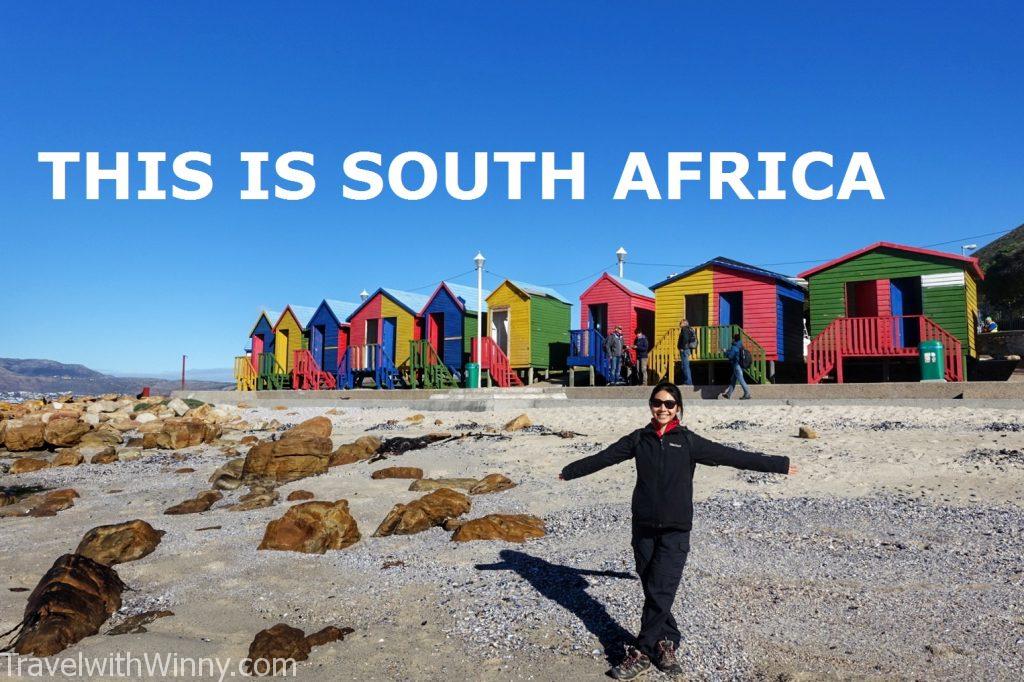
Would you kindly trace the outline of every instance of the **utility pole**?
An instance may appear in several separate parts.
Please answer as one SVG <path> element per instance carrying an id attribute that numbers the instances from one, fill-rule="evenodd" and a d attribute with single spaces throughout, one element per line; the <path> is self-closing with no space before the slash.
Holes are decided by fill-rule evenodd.
<path id="1" fill-rule="evenodd" d="M 185 389 L 185 374 L 186 360 L 187 356 L 183 354 L 182 359 L 181 383 L 181 390 L 184 391 Z"/>
<path id="2" fill-rule="evenodd" d="M 474 258 L 478 276 L 477 289 L 477 362 L 481 367 L 478 371 L 477 376 L 477 389 L 481 388 L 482 367 L 482 340 L 483 335 L 482 324 L 482 308 L 483 304 L 482 285 L 482 278 L 485 259 L 480 251 Z"/>

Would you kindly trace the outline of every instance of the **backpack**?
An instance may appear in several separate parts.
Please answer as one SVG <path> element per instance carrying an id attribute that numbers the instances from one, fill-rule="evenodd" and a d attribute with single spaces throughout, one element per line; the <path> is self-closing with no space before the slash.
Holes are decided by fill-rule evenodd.
<path id="1" fill-rule="evenodd" d="M 749 350 L 741 346 L 739 354 L 739 364 L 742 369 L 749 369 L 753 363 L 753 359 L 752 355 Z"/>

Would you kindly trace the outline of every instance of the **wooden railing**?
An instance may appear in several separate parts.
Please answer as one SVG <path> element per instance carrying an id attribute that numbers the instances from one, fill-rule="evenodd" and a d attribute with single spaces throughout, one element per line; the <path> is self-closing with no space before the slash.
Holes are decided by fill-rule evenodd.
<path id="1" fill-rule="evenodd" d="M 478 352 L 478 339 L 473 337 L 471 345 L 471 361 L 480 363 L 480 372 L 488 371 L 493 381 L 502 387 L 508 387 L 512 385 L 523 385 L 517 374 L 511 368 L 509 358 L 501 349 L 492 338 L 484 336 L 482 340 L 482 353 Z"/>
<path id="2" fill-rule="evenodd" d="M 949 381 L 962 381 L 964 376 L 963 365 L 962 344 L 958 339 L 924 315 L 905 316 L 840 317 L 832 321 L 809 345 L 807 363 L 807 381 L 811 384 L 817 384 L 835 369 L 837 383 L 843 383 L 843 362 L 844 358 L 901 357 L 913 357 L 918 355 L 917 343 L 928 340 L 937 340 L 943 344 L 945 357 L 944 376 Z"/>
<path id="3" fill-rule="evenodd" d="M 436 350 L 426 338 L 418 340 L 410 340 L 410 350 L 408 363 L 409 371 L 409 381 L 413 389 L 421 386 L 425 388 L 452 388 L 457 387 L 457 382 L 449 369 L 441 360 Z"/>
<path id="4" fill-rule="evenodd" d="M 703 362 L 728 361 L 727 353 L 733 342 L 734 335 L 739 334 L 745 348 L 750 352 L 753 359 L 751 366 L 745 370 L 752 380 L 761 383 L 768 383 L 767 364 L 767 354 L 764 348 L 739 325 L 708 325 L 690 327 L 696 332 L 697 348 L 691 350 L 690 363 Z M 654 372 L 661 378 L 675 382 L 675 365 L 679 358 L 678 341 L 679 329 L 669 329 L 660 337 L 649 355 L 649 370 Z"/>
<path id="5" fill-rule="evenodd" d="M 394 389 L 401 381 L 401 377 L 391 358 L 380 344 L 364 344 L 351 346 L 347 348 L 338 367 L 337 382 L 338 387 L 350 389 L 355 387 L 357 375 L 372 376 L 377 388 Z"/>
<path id="6" fill-rule="evenodd" d="M 277 361 L 275 353 L 271 352 L 262 352 L 259 357 L 259 369 L 257 377 L 257 390 L 279 390 L 287 388 L 290 379 L 289 375 L 281 366 Z"/>
<path id="7" fill-rule="evenodd" d="M 257 378 L 257 373 L 254 367 L 252 356 L 248 354 L 243 356 L 236 356 L 234 360 L 234 375 L 236 382 L 236 389 L 240 391 L 252 391 L 256 390 Z"/>
<path id="8" fill-rule="evenodd" d="M 319 367 L 309 350 L 304 349 L 295 351 L 293 357 L 292 382 L 292 388 L 296 390 L 328 390 L 336 388 L 337 384 L 335 377 Z"/>

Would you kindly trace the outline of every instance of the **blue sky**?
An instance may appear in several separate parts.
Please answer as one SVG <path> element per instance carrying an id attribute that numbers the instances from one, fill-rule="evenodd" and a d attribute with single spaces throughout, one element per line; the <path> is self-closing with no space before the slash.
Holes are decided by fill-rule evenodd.
<path id="1" fill-rule="evenodd" d="M 650 284 L 688 265 L 722 255 L 792 273 L 879 239 L 924 245 L 1005 230 L 1023 222 L 1024 144 L 1020 3 L 765 3 L 702 9 L 689 4 L 564 3 L 512 3 L 492 8 L 466 3 L 331 3 L 301 10 L 276 3 L 70 4 L 6 6 L 0 15 L 0 217 L 4 295 L 0 356 L 48 358 L 129 372 L 170 371 L 188 354 L 192 367 L 228 367 L 262 306 L 316 305 L 323 297 L 354 300 L 360 290 L 388 286 L 429 292 L 439 279 L 471 270 L 473 254 L 482 249 L 494 274 L 551 286 L 574 299 L 623 245 L 631 254 L 626 276 Z M 611 200 L 627 152 L 646 151 L 661 179 L 667 151 L 786 151 L 790 157 L 818 148 L 845 160 L 853 150 L 870 151 L 887 199 L 810 202 L 795 197 L 779 202 L 709 201 L 705 184 L 687 185 L 682 201 Z M 523 201 L 511 202 L 498 192 L 472 202 L 457 202 L 441 192 L 416 203 L 385 196 L 362 203 L 341 198 L 342 160 L 351 152 L 369 149 L 389 156 L 416 149 L 441 160 L 445 151 L 587 152 L 587 200 L 541 201 L 539 173 L 526 171 Z M 176 154 L 196 148 L 213 154 L 215 192 L 201 202 L 116 200 L 85 201 L 82 171 L 69 174 L 69 200 L 51 201 L 49 168 L 35 161 L 39 151 L 152 151 Z M 244 150 L 314 152 L 318 192 L 303 202 L 244 202 L 237 197 L 245 176 L 238 154 Z M 503 188 L 504 175 L 494 174 L 492 188 Z"/>

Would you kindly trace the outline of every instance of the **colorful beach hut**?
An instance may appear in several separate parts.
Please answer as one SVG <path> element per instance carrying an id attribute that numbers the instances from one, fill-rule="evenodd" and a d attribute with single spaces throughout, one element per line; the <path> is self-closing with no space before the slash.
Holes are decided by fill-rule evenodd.
<path id="1" fill-rule="evenodd" d="M 564 368 L 568 355 L 571 302 L 552 289 L 515 280 L 504 280 L 486 299 L 488 309 L 486 334 L 480 368 L 488 372 L 492 380 L 502 386 L 521 383 L 517 372 L 525 372 L 527 383 L 532 383 L 534 372 L 539 369 L 547 373 L 553 368 Z"/>
<path id="2" fill-rule="evenodd" d="M 422 338 L 411 342 L 410 361 L 414 385 L 420 383 L 428 388 L 440 388 L 454 385 L 464 377 L 464 370 L 471 353 L 470 340 L 476 336 L 477 324 L 477 288 L 442 281 L 429 298 L 419 315 L 423 331 Z M 483 308 L 486 312 L 486 298 L 491 292 L 487 290 L 482 292 L 485 299 Z"/>
<path id="3" fill-rule="evenodd" d="M 655 294 L 643 284 L 604 273 L 580 295 L 580 327 L 570 332 L 570 349 L 567 363 L 570 369 L 577 367 L 591 367 L 607 381 L 618 381 L 619 377 L 610 377 L 608 361 L 604 353 L 604 340 L 616 326 L 621 326 L 626 345 L 631 346 L 635 343 L 636 329 L 640 328 L 649 339 L 653 339 L 655 331 Z"/>
<path id="4" fill-rule="evenodd" d="M 975 336 L 978 314 L 977 288 L 984 276 L 976 258 L 885 242 L 878 242 L 801 273 L 808 283 L 810 299 L 810 330 L 813 338 L 808 349 L 807 382 L 818 383 L 834 372 L 836 381 L 843 383 L 845 360 L 884 360 L 883 367 L 893 358 L 917 358 L 921 341 L 941 341 L 944 347 L 946 381 L 964 381 L 967 358 L 976 357 Z"/>
<path id="5" fill-rule="evenodd" d="M 419 312 L 427 302 L 427 296 L 390 288 L 381 288 L 365 299 L 348 318 L 350 333 L 349 347 L 343 356 L 339 376 L 342 380 L 338 385 L 352 388 L 368 376 L 373 377 L 378 388 L 392 388 L 404 382 L 402 372 L 408 372 L 410 341 L 422 337 L 422 329 L 419 320 Z"/>
<path id="6" fill-rule="evenodd" d="M 774 374 L 775 362 L 802 362 L 804 289 L 800 284 L 785 275 L 723 257 L 716 257 L 684 272 L 670 277 L 652 286 L 656 301 L 655 340 L 649 362 L 651 371 L 675 381 L 678 352 L 677 346 L 680 319 L 686 318 L 697 334 L 698 346 L 691 354 L 691 363 L 724 362 L 734 334 L 740 334 L 754 361 L 748 373 L 755 382 L 766 383 Z"/>
<path id="7" fill-rule="evenodd" d="M 348 317 L 357 310 L 358 304 L 332 299 L 324 299 L 312 315 L 307 326 L 307 334 L 309 341 L 309 349 L 315 363 L 324 371 L 333 375 L 337 373 L 339 361 L 347 348 L 349 339 L 349 327 Z"/>
<path id="8" fill-rule="evenodd" d="M 245 350 L 245 355 L 236 357 L 234 369 L 237 390 L 257 390 L 260 357 L 263 352 L 273 353 L 274 341 L 273 321 L 279 317 L 279 313 L 262 310 L 250 331 L 249 338 L 249 346 Z"/>
<path id="9" fill-rule="evenodd" d="M 306 327 L 316 308 L 293 305 L 287 305 L 274 326 L 274 356 L 277 366 L 287 374 L 291 373 L 294 365 L 295 351 L 309 348 L 305 333 Z"/>

